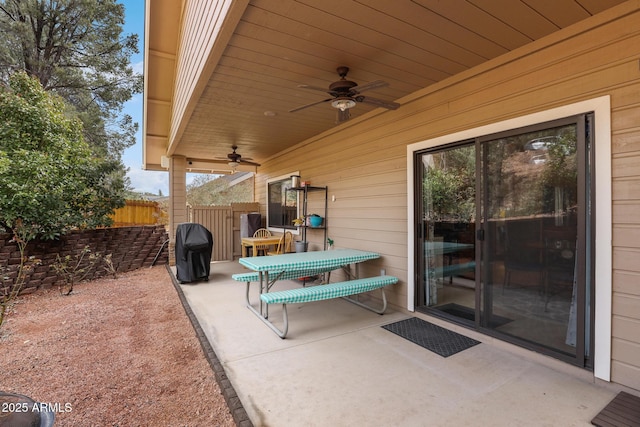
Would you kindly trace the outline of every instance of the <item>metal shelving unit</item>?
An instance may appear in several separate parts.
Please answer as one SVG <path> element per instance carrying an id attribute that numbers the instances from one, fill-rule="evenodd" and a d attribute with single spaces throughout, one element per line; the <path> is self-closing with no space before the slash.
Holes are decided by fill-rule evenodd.
<path id="1" fill-rule="evenodd" d="M 309 193 L 324 193 L 324 211 L 322 215 L 323 219 L 322 225 L 317 227 L 313 227 L 309 225 L 304 225 L 298 226 L 301 230 L 302 241 L 306 241 L 307 233 L 307 229 L 318 230 L 323 230 L 323 249 L 327 251 L 327 219 L 328 197 L 328 191 L 327 187 L 309 186 L 304 186 L 300 187 L 294 187 L 289 190 L 302 193 L 303 198 L 302 203 L 302 214 L 305 219 L 308 214 L 308 201 Z"/>

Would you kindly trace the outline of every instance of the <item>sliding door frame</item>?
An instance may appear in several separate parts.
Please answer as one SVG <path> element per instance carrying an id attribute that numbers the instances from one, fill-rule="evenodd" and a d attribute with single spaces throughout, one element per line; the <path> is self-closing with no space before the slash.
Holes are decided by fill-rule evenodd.
<path id="1" fill-rule="evenodd" d="M 416 259 L 416 247 L 420 220 L 416 218 L 415 165 L 415 152 L 461 141 L 537 124 L 593 111 L 596 124 L 592 140 L 595 159 L 595 169 L 592 187 L 598 198 L 598 204 L 591 207 L 595 212 L 595 226 L 593 250 L 595 256 L 594 277 L 595 299 L 590 303 L 595 304 L 593 346 L 594 376 L 606 381 L 610 381 L 611 355 L 612 247 L 611 242 L 612 231 L 611 196 L 611 116 L 610 98 L 605 96 L 495 123 L 427 140 L 407 146 L 408 236 L 408 278 L 407 309 L 415 312 L 416 292 L 416 285 L 422 283 L 417 276 L 419 271 Z"/>

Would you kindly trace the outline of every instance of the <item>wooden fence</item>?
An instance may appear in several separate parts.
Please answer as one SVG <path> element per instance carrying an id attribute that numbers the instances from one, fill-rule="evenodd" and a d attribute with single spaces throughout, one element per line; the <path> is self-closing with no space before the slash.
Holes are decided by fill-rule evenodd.
<path id="1" fill-rule="evenodd" d="M 127 200 L 125 206 L 115 210 L 111 217 L 114 222 L 113 227 L 124 227 L 142 225 L 164 225 L 168 224 L 168 215 L 158 202 L 153 201 L 131 200 Z"/>
<path id="2" fill-rule="evenodd" d="M 213 233 L 214 245 L 212 257 L 212 261 L 232 260 L 241 254 L 240 223 L 240 215 L 243 214 L 259 211 L 259 203 L 232 203 L 231 205 L 223 206 L 200 206 L 190 207 L 188 215 L 189 221 L 201 224 Z"/>

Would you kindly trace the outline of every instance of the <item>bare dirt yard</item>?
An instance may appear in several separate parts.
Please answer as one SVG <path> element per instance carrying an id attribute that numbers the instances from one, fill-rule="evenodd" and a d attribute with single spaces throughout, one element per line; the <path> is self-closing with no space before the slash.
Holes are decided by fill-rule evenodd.
<path id="1" fill-rule="evenodd" d="M 55 426 L 235 426 L 232 417 L 165 266 L 156 266 L 118 275 L 116 279 L 108 278 L 77 284 L 72 295 L 62 296 L 57 288 L 39 291 L 19 298 L 0 331 L 0 391 L 26 395 L 38 402 L 49 403 L 60 409 L 55 415 Z"/>

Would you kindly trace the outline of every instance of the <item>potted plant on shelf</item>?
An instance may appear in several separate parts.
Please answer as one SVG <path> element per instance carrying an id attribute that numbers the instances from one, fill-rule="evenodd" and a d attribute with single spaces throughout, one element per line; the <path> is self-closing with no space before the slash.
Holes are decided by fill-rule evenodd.
<path id="1" fill-rule="evenodd" d="M 327 238 L 328 250 L 332 250 L 333 249 L 334 241 L 333 239 L 329 238 Z"/>

